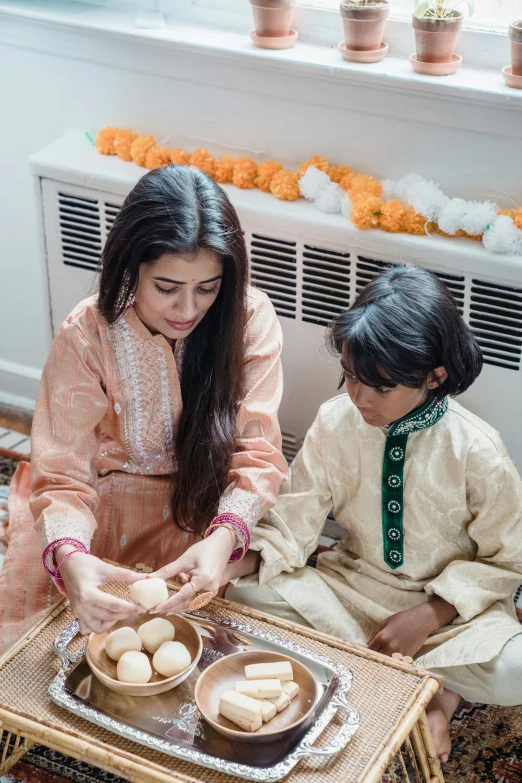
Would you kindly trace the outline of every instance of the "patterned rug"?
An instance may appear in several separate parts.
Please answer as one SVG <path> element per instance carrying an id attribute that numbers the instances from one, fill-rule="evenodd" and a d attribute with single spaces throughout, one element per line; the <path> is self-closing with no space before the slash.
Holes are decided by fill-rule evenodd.
<path id="1" fill-rule="evenodd" d="M 522 707 L 505 708 L 461 702 L 450 728 L 453 746 L 452 754 L 448 763 L 444 765 L 445 783 L 522 783 Z M 0 783 L 112 783 L 125 783 L 123 779 L 38 745 L 33 747 L 10 771 L 8 775 L 0 776 Z M 0 485 L 8 484 L 16 466 L 14 461 L 0 456 Z"/>

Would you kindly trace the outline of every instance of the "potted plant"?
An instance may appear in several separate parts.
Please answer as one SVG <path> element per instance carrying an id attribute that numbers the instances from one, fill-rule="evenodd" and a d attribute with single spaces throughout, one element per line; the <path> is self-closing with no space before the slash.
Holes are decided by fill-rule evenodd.
<path id="1" fill-rule="evenodd" d="M 290 48 L 297 39 L 297 32 L 291 29 L 293 11 L 296 0 L 250 0 L 254 18 L 255 29 L 251 31 L 251 38 L 255 46 L 263 48 L 277 49 Z"/>
<path id="2" fill-rule="evenodd" d="M 340 11 L 343 24 L 345 41 L 338 46 L 344 59 L 359 62 L 377 62 L 385 56 L 388 50 L 388 45 L 382 42 L 386 20 L 389 14 L 389 0 L 341 0 Z"/>
<path id="3" fill-rule="evenodd" d="M 417 72 L 433 75 L 447 75 L 455 72 L 462 62 L 462 58 L 454 52 L 457 38 L 463 22 L 463 14 L 458 7 L 465 1 L 471 17 L 474 11 L 474 0 L 414 0 L 413 26 L 416 40 L 416 54 L 410 57 L 413 67 Z"/>
<path id="4" fill-rule="evenodd" d="M 505 67 L 503 70 L 504 77 L 508 86 L 522 88 L 522 20 L 511 23 L 509 30 L 509 34 L 511 53 L 511 66 Z"/>

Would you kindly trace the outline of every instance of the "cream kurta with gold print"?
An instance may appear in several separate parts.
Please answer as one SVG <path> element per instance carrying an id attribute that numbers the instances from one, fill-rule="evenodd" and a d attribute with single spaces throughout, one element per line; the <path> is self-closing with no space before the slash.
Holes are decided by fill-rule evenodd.
<path id="1" fill-rule="evenodd" d="M 259 581 L 272 587 L 315 628 L 364 645 L 377 624 L 394 613 L 414 606 L 436 595 L 456 606 L 458 619 L 430 636 L 417 661 L 426 668 L 485 662 L 496 656 L 507 641 L 522 630 L 514 612 L 513 594 L 522 580 L 522 482 L 497 432 L 452 400 L 446 414 L 433 426 L 408 436 L 404 474 L 404 563 L 393 571 L 384 561 L 381 501 L 381 476 L 386 430 L 366 424 L 346 394 L 324 403 L 294 463 L 276 505 L 255 528 L 251 547 L 263 553 Z M 317 569 L 303 566 L 316 548 L 326 517 L 332 508 L 336 521 L 346 529 L 346 538 L 331 552 L 320 554 Z M 257 575 L 240 580 L 238 587 L 258 581 Z"/>

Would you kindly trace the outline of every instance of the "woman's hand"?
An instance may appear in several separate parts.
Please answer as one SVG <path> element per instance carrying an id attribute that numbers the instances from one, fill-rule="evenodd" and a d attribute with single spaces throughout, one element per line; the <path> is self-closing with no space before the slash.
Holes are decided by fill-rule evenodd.
<path id="1" fill-rule="evenodd" d="M 396 613 L 382 622 L 368 641 L 369 649 L 390 656 L 394 653 L 400 653 L 413 658 L 423 646 L 430 634 L 454 620 L 457 615 L 456 608 L 441 598 L 435 598 L 410 609 Z"/>
<path id="2" fill-rule="evenodd" d="M 175 561 L 148 576 L 169 579 L 177 577 L 185 583 L 180 590 L 166 601 L 155 607 L 151 614 L 163 613 L 170 614 L 176 614 L 186 610 L 197 593 L 209 591 L 216 595 L 221 585 L 227 583 L 223 581 L 229 558 L 237 545 L 237 537 L 227 528 L 217 528 L 209 537 L 192 545 L 188 550 Z"/>
<path id="3" fill-rule="evenodd" d="M 73 614 L 78 619 L 81 633 L 85 635 L 92 632 L 100 633 L 110 628 L 119 620 L 125 620 L 132 616 L 144 613 L 145 609 L 141 606 L 100 591 L 98 587 L 110 581 L 131 583 L 147 577 L 145 574 L 137 574 L 130 570 L 109 565 L 96 557 L 81 552 L 77 552 L 65 560 L 60 568 L 60 575 L 63 579 Z M 57 562 L 73 547 L 65 546 L 59 548 L 56 556 Z"/>

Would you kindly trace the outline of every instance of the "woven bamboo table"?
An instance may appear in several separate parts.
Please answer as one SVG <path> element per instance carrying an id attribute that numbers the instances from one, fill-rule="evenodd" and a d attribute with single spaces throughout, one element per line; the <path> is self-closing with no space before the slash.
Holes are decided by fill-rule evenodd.
<path id="1" fill-rule="evenodd" d="M 344 664 L 352 670 L 355 678 L 347 699 L 361 712 L 359 729 L 344 750 L 329 760 L 318 758 L 302 759 L 284 780 L 288 783 L 398 783 L 443 783 L 443 777 L 426 719 L 425 708 L 440 685 L 438 680 L 425 671 L 324 634 L 222 599 L 215 599 L 208 607 L 220 618 L 242 622 L 247 618 L 251 627 L 276 629 L 279 636 Z M 238 778 L 191 764 L 132 742 L 84 720 L 51 703 L 47 695 L 48 686 L 59 670 L 59 662 L 52 649 L 55 638 L 73 619 L 66 599 L 62 599 L 33 629 L 0 659 L 0 774 L 7 771 L 33 744 L 38 743 L 122 777 L 134 783 L 237 783 Z M 317 745 L 325 744 L 337 729 L 335 717 L 317 741 Z M 83 642 L 77 638 L 76 649 Z"/>

